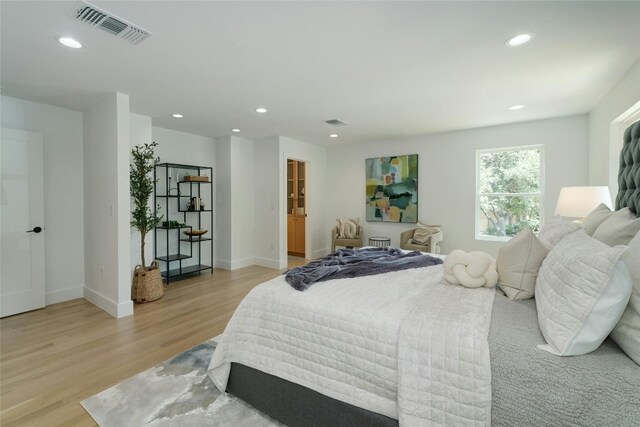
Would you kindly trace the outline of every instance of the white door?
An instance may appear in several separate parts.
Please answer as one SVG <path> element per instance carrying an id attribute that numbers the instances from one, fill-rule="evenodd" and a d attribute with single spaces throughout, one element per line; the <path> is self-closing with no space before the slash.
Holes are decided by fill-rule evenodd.
<path id="1" fill-rule="evenodd" d="M 45 303 L 44 200 L 43 171 L 43 139 L 41 134 L 2 128 L 0 132 L 0 173 L 1 177 L 0 204 L 1 249 L 0 258 L 0 317 L 7 316 L 44 307 Z"/>

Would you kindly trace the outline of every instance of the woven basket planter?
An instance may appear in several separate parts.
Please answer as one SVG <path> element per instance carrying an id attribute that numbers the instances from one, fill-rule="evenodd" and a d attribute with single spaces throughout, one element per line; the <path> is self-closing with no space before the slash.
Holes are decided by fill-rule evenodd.
<path id="1" fill-rule="evenodd" d="M 145 303 L 154 301 L 161 298 L 163 295 L 163 286 L 161 274 L 159 266 L 157 262 L 153 261 L 150 267 L 146 269 L 141 265 L 136 265 L 134 272 L 132 295 L 133 300 L 138 303 Z"/>

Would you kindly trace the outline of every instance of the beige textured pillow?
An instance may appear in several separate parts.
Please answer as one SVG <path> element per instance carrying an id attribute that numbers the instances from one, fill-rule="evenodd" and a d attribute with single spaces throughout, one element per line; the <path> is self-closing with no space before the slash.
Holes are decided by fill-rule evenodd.
<path id="1" fill-rule="evenodd" d="M 417 226 L 412 239 L 413 243 L 421 245 L 426 245 L 431 235 L 436 233 L 440 231 L 440 228 L 437 226 L 432 226 L 423 224 L 418 221 Z"/>
<path id="2" fill-rule="evenodd" d="M 627 266 L 633 282 L 633 288 L 631 298 L 621 318 L 610 335 L 613 339 L 631 359 L 640 365 L 640 233 L 638 233 L 629 244 L 628 250 L 621 256 Z"/>
<path id="3" fill-rule="evenodd" d="M 338 238 L 343 238 L 352 239 L 357 237 L 357 231 L 359 220 L 359 218 L 353 219 L 345 219 L 337 218 L 336 222 L 338 230 Z"/>
<path id="4" fill-rule="evenodd" d="M 589 236 L 593 236 L 594 233 L 599 226 L 613 214 L 613 212 L 608 206 L 603 203 L 602 203 L 588 214 L 588 216 L 584 220 L 583 225 L 585 230 Z"/>
<path id="5" fill-rule="evenodd" d="M 610 246 L 623 245 L 628 245 L 630 242 L 640 230 L 640 218 L 636 218 L 629 208 L 627 207 L 615 212 L 599 226 L 593 234 L 594 238 Z"/>
<path id="6" fill-rule="evenodd" d="M 549 251 L 539 240 L 530 229 L 525 229 L 509 241 L 500 249 L 497 261 L 497 269 L 499 276 L 499 286 L 509 299 L 513 300 L 533 298 L 538 271 L 542 263 Z"/>

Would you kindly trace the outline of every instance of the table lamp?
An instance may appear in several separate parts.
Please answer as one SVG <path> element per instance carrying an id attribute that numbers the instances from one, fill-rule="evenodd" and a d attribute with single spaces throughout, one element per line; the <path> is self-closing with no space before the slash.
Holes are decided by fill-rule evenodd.
<path id="1" fill-rule="evenodd" d="M 557 204 L 555 214 L 565 217 L 578 218 L 584 218 L 593 210 L 602 203 L 603 203 L 611 209 L 612 205 L 608 186 L 584 186 L 582 187 L 563 187 L 561 189 Z"/>

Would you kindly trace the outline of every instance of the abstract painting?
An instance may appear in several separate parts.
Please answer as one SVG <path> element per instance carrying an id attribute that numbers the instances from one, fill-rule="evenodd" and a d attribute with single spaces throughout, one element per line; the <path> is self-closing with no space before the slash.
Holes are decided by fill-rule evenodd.
<path id="1" fill-rule="evenodd" d="M 366 159 L 366 221 L 387 222 L 417 223 L 418 215 L 418 154 L 406 155 Z"/>

